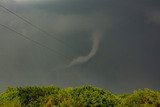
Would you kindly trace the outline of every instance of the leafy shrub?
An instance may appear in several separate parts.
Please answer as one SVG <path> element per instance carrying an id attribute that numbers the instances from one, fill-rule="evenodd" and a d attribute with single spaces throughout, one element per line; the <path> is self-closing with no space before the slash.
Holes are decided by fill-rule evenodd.
<path id="1" fill-rule="evenodd" d="M 1 94 L 0 97 L 0 107 L 5 104 L 5 106 L 8 102 L 8 104 L 13 103 L 16 101 L 16 102 L 20 102 L 19 106 L 20 104 L 23 107 L 38 107 L 42 106 L 42 104 L 44 100 L 45 96 L 48 96 L 52 94 L 56 94 L 59 90 L 60 89 L 52 86 L 48 86 L 50 87 L 29 87 L 21 88 L 23 87 L 13 88 L 8 88 L 6 92 Z"/>
<path id="2" fill-rule="evenodd" d="M 45 96 L 48 96 L 52 94 L 56 94 L 59 90 L 60 89 L 52 86 L 49 87 L 40 87 L 42 88 L 38 87 L 29 87 L 23 88 L 21 87 L 17 88 L 18 92 L 18 94 L 20 97 L 20 101 L 23 106 L 28 106 L 33 107 L 34 104 L 34 107 L 38 107 L 40 106 L 42 101 L 44 101 Z"/>
<path id="3" fill-rule="evenodd" d="M 104 107 L 115 106 L 116 104 L 116 96 L 115 96 L 109 92 L 95 87 L 89 86 L 84 86 L 82 87 L 73 89 L 72 94 L 73 97 L 75 102 L 76 106 L 81 107 L 91 107 L 89 106 L 96 107 Z"/>
<path id="4" fill-rule="evenodd" d="M 122 98 L 121 106 L 130 107 L 160 107 L 160 92 L 153 91 L 148 89 L 144 89 L 146 90 L 142 90 L 134 91 L 134 93 L 127 96 L 123 99 Z"/>
<path id="5" fill-rule="evenodd" d="M 21 107 L 21 104 L 19 100 L 18 93 L 17 89 L 16 89 L 9 87 L 6 91 L 6 92 L 1 94 L 0 97 L 0 107 Z"/>

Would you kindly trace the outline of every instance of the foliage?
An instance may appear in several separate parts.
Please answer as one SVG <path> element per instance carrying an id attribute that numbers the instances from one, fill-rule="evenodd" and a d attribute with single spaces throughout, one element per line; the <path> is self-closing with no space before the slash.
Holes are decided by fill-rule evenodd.
<path id="1" fill-rule="evenodd" d="M 48 87 L 29 87 L 21 88 L 23 87 L 12 88 L 8 88 L 6 92 L 1 94 L 0 97 L 0 107 L 6 105 L 7 103 L 7 105 L 11 103 L 15 103 L 15 105 L 13 105 L 13 107 L 17 107 L 18 106 L 14 106 L 17 105 L 17 102 L 21 102 L 18 104 L 23 107 L 38 107 L 42 106 L 43 101 L 44 101 L 46 96 L 48 96 L 52 94 L 55 94 L 61 89 L 51 86 Z"/>
<path id="2" fill-rule="evenodd" d="M 8 88 L 5 92 L 0 94 L 0 107 L 160 107 L 160 93 L 159 91 L 155 91 L 148 89 L 142 90 L 138 90 L 131 94 L 115 95 L 108 91 L 103 90 L 92 86 L 84 86 L 76 88 L 71 88 L 61 89 L 53 86 L 49 86 L 47 87 L 26 87 Z"/>
<path id="3" fill-rule="evenodd" d="M 107 106 L 107 107 L 111 106 L 115 106 L 116 105 L 116 101 L 119 101 L 116 98 L 116 96 L 107 91 L 105 91 L 101 89 L 95 87 L 89 86 L 84 86 L 79 88 L 73 89 L 72 94 L 73 97 L 75 102 L 76 106 L 81 107 L 91 107 L 89 106 L 96 107 L 103 107 Z"/>
<path id="4" fill-rule="evenodd" d="M 160 92 L 155 91 L 148 89 L 144 89 L 146 90 L 140 90 L 134 91 L 134 93 L 129 95 L 122 99 L 121 105 L 125 107 L 160 107 Z"/>

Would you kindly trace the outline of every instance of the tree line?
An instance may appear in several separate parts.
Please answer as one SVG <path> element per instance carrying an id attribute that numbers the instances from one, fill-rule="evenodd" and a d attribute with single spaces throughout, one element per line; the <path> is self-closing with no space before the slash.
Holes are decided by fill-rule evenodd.
<path id="1" fill-rule="evenodd" d="M 93 86 L 87 85 L 85 86 L 74 88 L 70 87 L 70 88 L 61 89 L 57 87 L 52 86 L 42 87 L 33 86 L 31 87 L 18 87 L 14 88 L 10 87 L 4 92 L 0 94 L 0 107 L 160 107 L 160 91 L 154 91 L 150 89 L 138 90 L 134 91 L 133 93 L 127 94 L 117 95 L 110 92 Z"/>

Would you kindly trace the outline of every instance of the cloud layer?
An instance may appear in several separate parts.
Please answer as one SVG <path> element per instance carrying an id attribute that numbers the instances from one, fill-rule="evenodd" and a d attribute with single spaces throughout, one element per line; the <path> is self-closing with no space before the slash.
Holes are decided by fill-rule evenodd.
<path id="1" fill-rule="evenodd" d="M 4 88 L 11 85 L 15 86 L 34 85 L 46 85 L 51 84 L 63 87 L 68 86 L 76 86 L 86 84 L 92 84 L 104 88 L 106 88 L 114 92 L 119 93 L 139 88 L 151 88 L 158 89 L 160 85 L 159 74 L 160 49 L 159 36 L 159 8 L 160 0 L 133 0 L 122 0 L 120 1 L 108 0 L 52 0 L 34 1 L 28 0 L 28 2 L 15 2 L 15 0 L 3 0 L 3 5 L 7 6 L 9 9 L 26 18 L 52 35 L 53 37 L 48 36 L 19 19 L 1 8 L 0 9 L 0 23 L 4 24 L 33 39 L 40 42 L 73 59 L 69 61 L 60 55 L 51 52 L 44 48 L 37 46 L 30 41 L 27 41 L 13 33 L 2 27 L 0 27 L 0 83 L 4 90 Z M 54 37 L 62 40 L 64 44 L 52 38 Z M 67 67 L 69 63 L 71 67 Z"/>

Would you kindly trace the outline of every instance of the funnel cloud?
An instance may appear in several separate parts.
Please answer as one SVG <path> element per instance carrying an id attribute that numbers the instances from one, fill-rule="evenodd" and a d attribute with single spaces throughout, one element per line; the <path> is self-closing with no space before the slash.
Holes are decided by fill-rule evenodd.
<path id="1" fill-rule="evenodd" d="M 73 59 L 73 60 L 69 65 L 68 67 L 72 67 L 72 66 L 84 63 L 88 61 L 93 57 L 95 56 L 99 48 L 99 46 L 101 39 L 102 33 L 98 31 L 94 31 L 92 34 L 91 38 L 92 42 L 92 48 L 89 54 L 85 56 L 80 56 L 75 59 Z"/>

